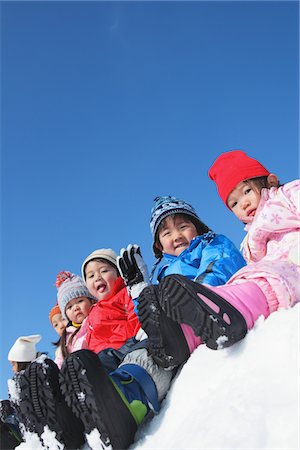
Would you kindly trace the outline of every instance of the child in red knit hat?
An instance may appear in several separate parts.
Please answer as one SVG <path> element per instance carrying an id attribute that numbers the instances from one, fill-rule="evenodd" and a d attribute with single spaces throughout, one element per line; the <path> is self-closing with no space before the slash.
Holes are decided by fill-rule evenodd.
<path id="1" fill-rule="evenodd" d="M 209 175 L 216 183 L 220 196 L 226 205 L 246 226 L 247 235 L 242 244 L 242 251 L 247 264 L 236 272 L 224 285 L 213 286 L 194 281 L 183 275 L 168 275 L 161 280 L 156 295 L 160 308 L 168 319 L 176 323 L 189 325 L 193 331 L 209 348 L 216 349 L 227 347 L 244 338 L 247 330 L 251 329 L 260 316 L 266 318 L 281 307 L 288 308 L 300 300 L 299 231 L 300 225 L 299 202 L 299 179 L 280 186 L 276 175 L 272 174 L 260 163 L 238 149 L 221 155 L 215 162 L 209 171 Z M 159 322 L 159 326 L 163 341 L 170 341 L 171 337 L 170 329 L 176 329 L 169 324 L 169 330 Z M 143 305 L 143 298 L 148 298 L 145 287 L 139 298 L 138 311 Z M 156 316 L 153 308 L 153 322 Z M 160 321 L 164 319 L 160 311 Z M 174 348 L 169 344 L 169 350 Z"/>
<path id="2" fill-rule="evenodd" d="M 209 176 L 216 184 L 220 196 L 225 204 L 245 226 L 247 234 L 241 245 L 241 250 L 248 265 L 235 274 L 222 289 L 216 291 L 238 308 L 246 319 L 249 330 L 260 315 L 266 316 L 282 307 L 289 308 L 300 300 L 300 285 L 299 281 L 300 269 L 300 257 L 299 253 L 300 237 L 299 189 L 300 185 L 299 179 L 280 185 L 277 176 L 269 171 L 259 162 L 240 150 L 233 150 L 220 155 L 209 170 Z"/>
<path id="3" fill-rule="evenodd" d="M 260 316 L 267 318 L 269 314 L 281 308 L 292 307 L 300 298 L 300 264 L 299 252 L 300 234 L 299 191 L 300 181 L 296 180 L 280 186 L 277 176 L 269 172 L 261 163 L 239 150 L 234 150 L 220 155 L 209 170 L 209 176 L 216 183 L 220 197 L 228 208 L 244 223 L 247 234 L 242 243 L 241 249 L 247 265 L 236 272 L 224 286 L 211 286 L 198 284 L 180 275 L 169 275 L 160 282 L 159 293 L 160 305 L 168 317 L 178 322 L 190 325 L 195 333 L 212 349 L 216 349 L 229 346 L 238 340 L 239 318 L 236 311 L 243 317 L 249 331 Z"/>

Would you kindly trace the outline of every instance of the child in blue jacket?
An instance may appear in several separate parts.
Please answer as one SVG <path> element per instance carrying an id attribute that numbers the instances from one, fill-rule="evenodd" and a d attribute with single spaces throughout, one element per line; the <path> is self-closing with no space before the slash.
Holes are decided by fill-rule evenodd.
<path id="1" fill-rule="evenodd" d="M 167 368 L 172 368 L 184 362 L 198 345 L 207 341 L 211 333 L 215 334 L 214 318 L 210 309 L 207 314 L 206 325 L 199 336 L 195 335 L 191 327 L 186 323 L 180 323 L 180 318 L 174 308 L 170 309 L 170 302 L 161 295 L 162 280 L 167 280 L 169 275 L 176 274 L 183 275 L 191 280 L 215 286 L 225 284 L 228 279 L 245 264 L 243 257 L 233 243 L 226 236 L 216 234 L 201 221 L 193 207 L 189 204 L 175 197 L 165 196 L 156 198 L 151 213 L 150 226 L 154 241 L 153 248 L 156 258 L 164 263 L 159 267 L 157 277 L 160 285 L 149 285 L 149 280 L 146 268 L 140 253 L 139 247 L 131 245 L 121 251 L 121 255 L 118 260 L 118 266 L 133 299 L 135 303 L 137 312 L 143 328 L 149 339 L 149 350 L 156 362 L 161 366 Z M 242 316 L 233 309 L 227 312 L 234 318 L 234 323 L 238 325 L 238 330 L 232 337 L 231 342 L 241 339 L 246 333 L 247 328 Z"/>

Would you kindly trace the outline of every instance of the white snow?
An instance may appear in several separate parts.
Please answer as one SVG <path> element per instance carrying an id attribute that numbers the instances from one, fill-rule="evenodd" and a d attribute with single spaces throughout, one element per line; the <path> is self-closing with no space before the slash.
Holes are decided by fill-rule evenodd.
<path id="1" fill-rule="evenodd" d="M 20 395 L 20 389 L 15 380 L 13 379 L 8 379 L 8 390 L 10 397 L 13 403 L 17 404 L 19 403 Z"/>
<path id="2" fill-rule="evenodd" d="M 137 432 L 135 444 L 129 450 L 156 449 L 203 449 L 216 450 L 269 449 L 295 450 L 299 449 L 299 320 L 300 307 L 298 303 L 293 309 L 275 312 L 265 322 L 261 317 L 243 341 L 228 349 L 213 351 L 202 345 L 193 354 L 182 370 L 163 403 L 161 413 Z M 18 450 L 40 450 L 41 447 L 36 447 L 29 436 L 27 442 L 17 446 Z M 87 443 L 82 450 L 89 450 Z"/>
<path id="3" fill-rule="evenodd" d="M 101 436 L 98 430 L 96 429 L 94 429 L 86 436 L 88 445 L 84 447 L 85 448 L 81 450 L 86 450 L 92 448 L 90 449 L 97 450 L 104 450 L 102 449 L 108 450 L 112 450 L 112 449 L 111 445 L 105 446 L 103 445 L 101 440 Z"/>
<path id="4" fill-rule="evenodd" d="M 77 397 L 80 402 L 84 402 L 85 400 L 85 394 L 82 392 L 78 393 L 77 392 Z"/>
<path id="5" fill-rule="evenodd" d="M 49 449 L 54 450 L 62 450 L 64 449 L 64 445 L 58 441 L 56 439 L 56 434 L 55 432 L 50 430 L 48 426 L 44 426 L 44 431 L 41 437 L 44 443 Z"/>

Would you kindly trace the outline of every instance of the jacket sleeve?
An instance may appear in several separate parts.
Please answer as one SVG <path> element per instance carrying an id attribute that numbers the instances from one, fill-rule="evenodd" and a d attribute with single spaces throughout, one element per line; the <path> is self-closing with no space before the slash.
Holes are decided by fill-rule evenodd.
<path id="1" fill-rule="evenodd" d="M 54 362 L 55 362 L 59 369 L 61 369 L 61 367 L 64 361 L 64 356 L 63 358 L 62 352 L 60 347 L 59 347 L 56 349 Z"/>
<path id="2" fill-rule="evenodd" d="M 196 276 L 195 281 L 215 286 L 224 284 L 228 281 L 230 277 L 242 267 L 246 265 L 244 258 L 236 247 L 229 239 L 222 235 L 216 235 L 214 239 L 202 250 L 201 262 Z"/>
<path id="3" fill-rule="evenodd" d="M 300 180 L 296 180 L 285 184 L 278 189 L 278 192 L 279 196 L 285 198 L 288 205 L 288 207 L 295 215 L 299 217 L 300 213 L 299 211 L 300 203 Z"/>
<path id="4" fill-rule="evenodd" d="M 137 309 L 138 299 L 132 299 L 132 298 L 128 296 L 128 299 L 126 303 L 126 307 L 128 315 L 128 320 L 127 320 L 129 328 L 131 328 L 133 333 L 132 336 L 135 336 L 139 330 L 141 326 L 141 325 L 138 319 L 137 313 Z"/>

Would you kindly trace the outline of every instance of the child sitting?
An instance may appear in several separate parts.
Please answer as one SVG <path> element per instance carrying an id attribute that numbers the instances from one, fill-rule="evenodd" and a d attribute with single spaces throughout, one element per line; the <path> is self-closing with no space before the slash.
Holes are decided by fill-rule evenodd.
<path id="1" fill-rule="evenodd" d="M 60 343 L 56 354 L 55 363 L 44 355 L 31 363 L 18 380 L 18 388 L 20 392 L 19 406 L 22 420 L 27 430 L 38 434 L 44 445 L 48 445 L 47 440 L 48 436 L 44 434 L 45 426 L 56 433 L 56 438 L 59 446 L 62 442 L 68 448 L 78 448 L 84 443 L 83 426 L 81 421 L 77 419 L 66 403 L 60 390 L 59 381 L 59 370 L 65 358 L 74 351 L 87 347 L 85 339 L 87 328 L 87 316 L 96 300 L 90 293 L 80 277 L 70 272 L 64 271 L 58 274 L 56 280 L 58 306 L 63 318 L 68 324 L 62 332 Z"/>
<path id="2" fill-rule="evenodd" d="M 62 336 L 63 332 L 66 327 L 68 323 L 68 321 L 62 317 L 62 315 L 59 307 L 57 303 L 50 311 L 49 315 L 49 319 L 53 328 L 59 336 L 60 337 Z"/>
<path id="3" fill-rule="evenodd" d="M 20 429 L 19 410 L 18 401 L 14 387 L 17 379 L 37 356 L 36 344 L 41 340 L 41 335 L 31 335 L 29 336 L 22 336 L 17 339 L 8 354 L 8 359 L 11 363 L 14 374 L 13 380 L 8 380 L 9 396 L 10 400 L 2 400 L 0 409 L 1 423 L 1 448 L 8 449 L 13 449 L 22 442 L 22 435 Z"/>
<path id="4" fill-rule="evenodd" d="M 123 250 L 118 261 L 120 271 L 134 299 L 142 326 L 149 338 L 149 350 L 158 364 L 166 368 L 172 368 L 187 360 L 192 351 L 200 344 L 203 337 L 195 336 L 188 322 L 180 322 L 180 325 L 176 324 L 177 316 L 177 308 L 169 312 L 169 303 L 161 300 L 159 295 L 160 287 L 164 279 L 171 274 L 180 274 L 199 283 L 205 283 L 215 286 L 223 284 L 239 269 L 244 266 L 245 262 L 240 253 L 234 245 L 227 237 L 214 233 L 201 221 L 193 207 L 189 204 L 174 197 L 157 197 L 151 213 L 151 220 L 150 225 L 154 241 L 153 248 L 155 256 L 160 259 L 164 258 L 165 264 L 160 267 L 157 278 L 160 282 L 159 286 L 151 285 L 145 288 L 139 296 L 136 290 L 142 283 L 146 286 L 148 282 L 143 261 L 137 246 L 128 246 L 127 250 Z M 241 336 L 246 333 L 246 325 L 241 317 L 239 332 Z M 184 300 L 177 297 L 176 301 L 178 304 Z M 191 315 L 196 314 L 196 309 L 192 309 Z"/>
<path id="5" fill-rule="evenodd" d="M 129 346 L 130 353 L 124 353 L 118 362 L 122 361 L 119 367 L 109 373 L 100 360 L 101 355 L 109 346 L 111 351 L 125 343 L 123 339 L 132 338 L 140 329 L 140 325 L 133 310 L 133 306 L 123 282 L 118 273 L 116 265 L 117 256 L 111 249 L 102 249 L 96 251 L 85 260 L 82 267 L 82 273 L 99 302 L 91 308 L 89 316 L 83 323 L 80 331 L 73 337 L 72 346 L 83 329 L 89 330 L 85 335 L 85 344 L 92 345 L 95 351 L 100 351 L 100 357 L 92 350 L 81 350 L 71 353 L 65 358 L 60 372 L 54 362 L 46 358 L 30 365 L 30 371 L 24 374 L 21 395 L 21 405 L 27 409 L 32 431 L 36 431 L 47 446 L 44 430 L 45 424 L 56 433 L 56 439 L 68 448 L 76 448 L 83 444 L 85 434 L 89 440 L 90 431 L 97 429 L 99 445 L 108 447 L 126 448 L 132 443 L 138 426 L 152 410 L 157 412 L 170 384 L 172 374 L 157 366 L 147 354 L 146 341 L 136 346 Z M 58 301 L 62 314 L 73 320 L 73 326 L 81 320 L 81 312 L 73 302 L 73 297 L 82 296 L 84 288 L 89 292 L 86 286 L 81 284 L 79 289 L 77 276 L 77 287 L 74 279 L 69 278 L 59 286 Z M 70 341 L 67 339 L 67 349 L 69 349 Z M 90 293 L 85 295 L 90 298 L 94 296 Z M 98 322 L 104 327 L 97 328 Z"/>
<path id="6" fill-rule="evenodd" d="M 8 359 L 10 362 L 12 367 L 12 371 L 16 374 L 26 369 L 30 364 L 37 356 L 36 344 L 41 340 L 41 335 L 31 335 L 29 336 L 22 336 L 17 339 L 14 344 L 11 348 L 8 354 Z"/>
<path id="7" fill-rule="evenodd" d="M 64 319 L 63 318 L 59 307 L 57 303 L 50 311 L 49 315 L 49 319 L 53 328 L 59 336 L 59 339 L 56 341 L 52 344 L 56 347 L 55 356 L 59 355 L 60 350 L 62 334 L 68 323 L 68 321 Z"/>
<path id="8" fill-rule="evenodd" d="M 299 231 L 299 179 L 280 186 L 276 175 L 272 174 L 256 160 L 248 156 L 242 151 L 237 150 L 221 154 L 209 171 L 209 175 L 216 183 L 221 198 L 225 204 L 246 226 L 247 235 L 242 244 L 243 254 L 248 264 L 233 275 L 226 285 L 215 287 L 201 285 L 179 275 L 172 275 L 162 280 L 159 292 L 159 303 L 167 315 L 177 322 L 190 325 L 195 335 L 200 337 L 208 347 L 215 349 L 229 346 L 244 336 L 240 332 L 241 316 L 249 331 L 260 316 L 266 317 L 281 307 L 288 308 L 300 300 Z"/>
<path id="9" fill-rule="evenodd" d="M 88 329 L 88 322 L 87 318 L 96 299 L 88 290 L 81 278 L 70 272 L 64 272 L 66 271 L 58 273 L 56 281 L 56 286 L 58 289 L 57 299 L 59 308 L 61 312 L 63 320 L 67 321 L 67 325 L 63 331 L 61 336 L 60 345 L 56 354 L 55 362 L 60 369 L 64 359 L 64 358 L 72 352 L 83 348 L 87 348 L 86 336 Z"/>
<path id="10" fill-rule="evenodd" d="M 129 339 L 136 336 L 139 332 L 140 328 L 140 324 L 137 316 L 134 311 L 132 301 L 128 294 L 123 280 L 120 275 L 116 266 L 117 254 L 111 249 L 98 249 L 87 256 L 82 265 L 82 277 L 89 291 L 98 301 L 92 308 L 89 315 L 86 340 L 88 348 L 96 353 L 108 348 L 118 349 Z"/>
<path id="11" fill-rule="evenodd" d="M 61 389 L 68 404 L 74 412 L 83 422 L 85 434 L 89 442 L 97 440 L 101 448 L 109 448 L 126 449 L 133 441 L 137 429 L 151 411 L 158 413 L 160 407 L 160 403 L 166 394 L 170 384 L 172 376 L 172 372 L 167 372 L 158 366 L 147 353 L 147 340 L 137 341 L 144 335 L 133 309 L 133 305 L 117 269 L 117 255 L 109 249 L 101 249 L 94 252 L 86 258 L 82 265 L 82 275 L 85 280 L 90 291 L 99 301 L 92 309 L 89 316 L 89 331 L 87 335 L 88 346 L 95 351 L 83 350 L 73 353 L 66 358 L 61 370 Z M 113 361 L 116 368 L 108 373 L 108 366 L 103 356 L 103 352 L 107 357 L 107 347 L 106 343 L 110 343 L 109 356 L 115 357 L 117 352 L 118 356 Z M 93 430 L 98 432 L 91 435 Z M 119 367 L 115 365 L 117 360 Z"/>

